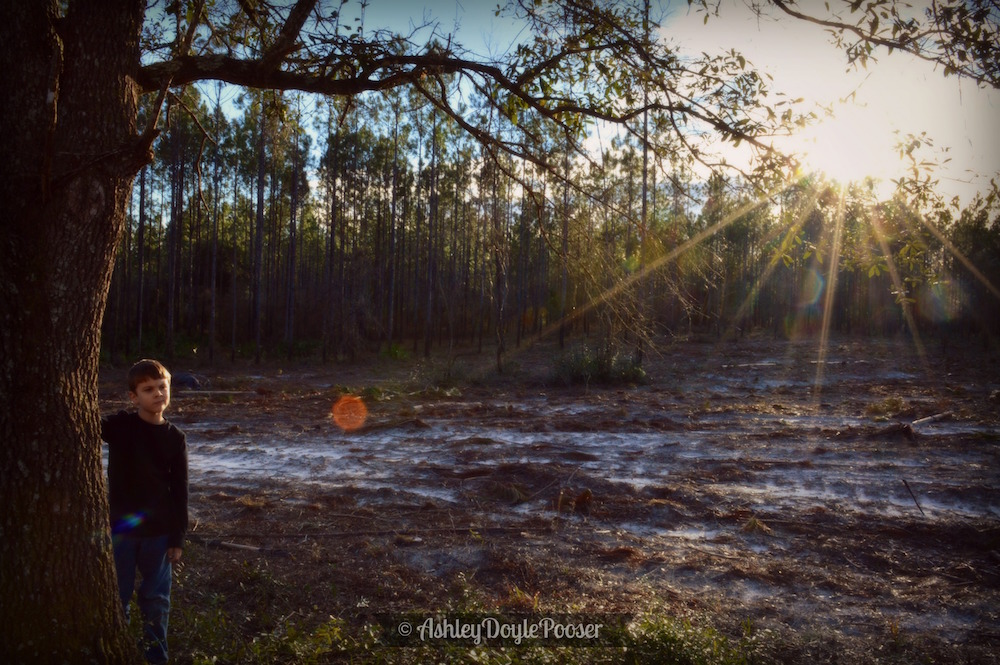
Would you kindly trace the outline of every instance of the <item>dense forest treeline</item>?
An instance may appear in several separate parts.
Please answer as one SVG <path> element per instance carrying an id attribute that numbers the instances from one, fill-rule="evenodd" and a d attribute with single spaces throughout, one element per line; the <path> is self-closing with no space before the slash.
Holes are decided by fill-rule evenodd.
<path id="1" fill-rule="evenodd" d="M 166 129 L 154 145 L 156 160 L 141 171 L 133 189 L 128 226 L 118 255 L 103 332 L 104 356 L 123 359 L 156 352 L 168 358 L 195 353 L 208 360 L 318 354 L 325 360 L 377 349 L 390 353 L 429 353 L 432 348 L 464 346 L 501 352 L 541 334 L 584 336 L 594 346 L 639 345 L 653 334 L 704 332 L 722 336 L 761 330 L 789 336 L 834 331 L 856 334 L 932 334 L 997 330 L 1000 319 L 1000 214 L 995 196 L 982 197 L 963 208 L 938 204 L 919 210 L 902 196 L 879 200 L 872 182 L 840 186 L 807 176 L 762 197 L 738 178 L 713 175 L 706 182 L 668 156 L 644 152 L 639 131 L 614 139 L 588 162 L 569 155 L 571 147 L 557 135 L 542 137 L 550 147 L 548 169 L 488 150 L 422 98 L 400 90 L 337 101 L 268 92 L 243 92 L 224 114 L 222 89 L 206 94 L 192 87 L 168 105 Z"/>

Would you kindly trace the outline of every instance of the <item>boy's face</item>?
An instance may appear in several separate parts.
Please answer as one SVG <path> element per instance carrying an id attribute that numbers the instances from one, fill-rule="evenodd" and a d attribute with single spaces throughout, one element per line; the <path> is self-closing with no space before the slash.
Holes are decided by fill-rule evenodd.
<path id="1" fill-rule="evenodd" d="M 170 398 L 170 386 L 169 379 L 162 378 L 160 379 L 144 379 L 139 381 L 134 392 L 130 390 L 130 397 L 133 403 L 137 406 L 140 417 L 149 422 L 156 424 L 163 422 L 163 413 L 169 404 Z"/>

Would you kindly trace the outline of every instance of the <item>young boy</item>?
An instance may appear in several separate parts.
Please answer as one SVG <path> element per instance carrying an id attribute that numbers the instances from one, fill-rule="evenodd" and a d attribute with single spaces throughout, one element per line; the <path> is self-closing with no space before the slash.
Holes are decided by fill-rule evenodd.
<path id="1" fill-rule="evenodd" d="M 188 475 L 186 442 L 184 434 L 163 417 L 170 400 L 170 374 L 164 366 L 155 360 L 141 360 L 128 371 L 129 398 L 138 409 L 102 418 L 102 437 L 108 444 L 108 471 L 110 511 L 114 556 L 121 601 L 127 619 L 137 568 L 142 579 L 138 589 L 138 605 L 143 616 L 143 644 L 147 661 L 151 663 L 167 662 L 167 631 L 172 573 L 172 564 L 180 561 L 188 520 Z"/>

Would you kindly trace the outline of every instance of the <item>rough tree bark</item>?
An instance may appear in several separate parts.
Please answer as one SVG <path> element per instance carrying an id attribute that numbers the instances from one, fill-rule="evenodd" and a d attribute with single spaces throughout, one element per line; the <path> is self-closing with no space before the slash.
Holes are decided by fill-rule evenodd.
<path id="1" fill-rule="evenodd" d="M 4 2 L 0 12 L 0 144 L 6 149 L 0 172 L 1 239 L 0 250 L 0 503 L 4 506 L 0 523 L 0 663 L 133 662 L 139 657 L 128 638 L 115 587 L 101 456 L 96 388 L 100 330 L 116 247 L 122 232 L 132 180 L 148 156 L 148 145 L 136 135 L 139 38 L 144 6 L 143 0 L 120 1 L 112 8 L 99 0 L 73 3 L 68 15 L 59 19 L 56 2 Z"/>

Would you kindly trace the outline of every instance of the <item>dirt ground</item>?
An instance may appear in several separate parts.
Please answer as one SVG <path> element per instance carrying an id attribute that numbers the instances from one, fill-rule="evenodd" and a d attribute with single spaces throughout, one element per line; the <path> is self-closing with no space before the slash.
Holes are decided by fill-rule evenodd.
<path id="1" fill-rule="evenodd" d="M 640 386 L 564 385 L 553 378 L 558 350 L 549 343 L 511 352 L 509 371 L 496 375 L 490 354 L 436 360 L 382 358 L 348 364 L 191 367 L 207 381 L 201 390 L 177 391 L 168 415 L 188 436 L 191 471 L 191 538 L 175 589 L 175 625 L 184 625 L 184 606 L 219 606 L 232 632 L 250 636 L 290 617 L 305 621 L 401 612 L 478 608 L 629 616 L 650 612 L 689 619 L 736 638 L 750 630 L 769 634 L 773 659 L 784 662 L 877 662 L 897 645 L 932 662 L 998 662 L 1000 623 L 1000 360 L 976 342 L 918 353 L 910 341 L 836 340 L 822 355 L 815 340 L 791 342 L 762 338 L 731 342 L 667 342 L 643 361 L 649 380 Z M 345 432 L 331 417 L 331 407 L 345 392 L 361 397 L 369 412 L 359 428 Z M 107 368 L 100 379 L 103 412 L 125 407 L 120 369 Z"/>

